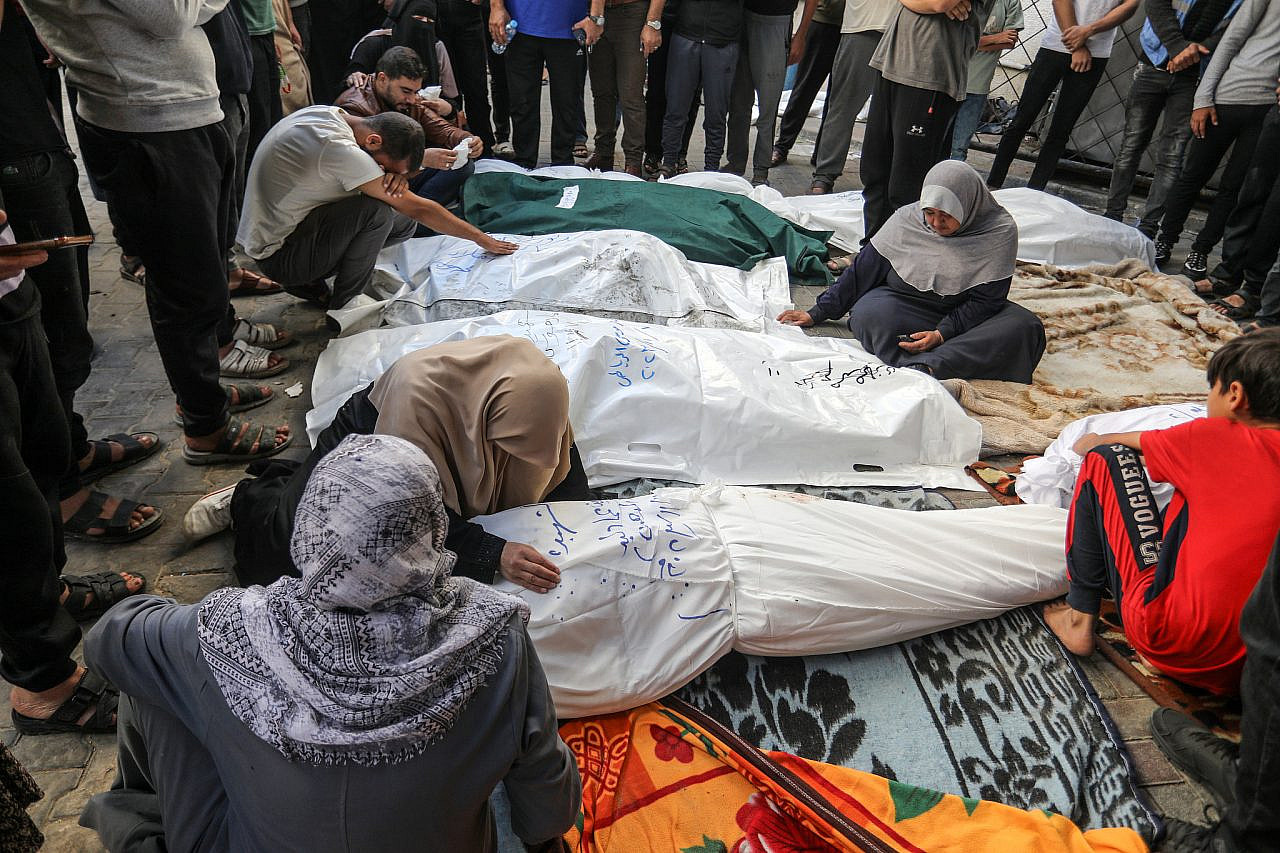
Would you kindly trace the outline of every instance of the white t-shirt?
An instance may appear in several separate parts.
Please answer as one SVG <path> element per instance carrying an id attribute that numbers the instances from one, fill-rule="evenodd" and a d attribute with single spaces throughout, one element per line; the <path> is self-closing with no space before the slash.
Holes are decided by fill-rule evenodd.
<path id="1" fill-rule="evenodd" d="M 1123 0 L 1074 0 L 1073 5 L 1077 24 L 1087 24 L 1097 20 L 1122 4 Z M 1047 26 L 1041 38 L 1041 47 L 1068 54 L 1072 52 L 1061 42 L 1061 28 L 1050 6 L 1046 19 Z M 1120 28 L 1116 27 L 1087 39 L 1085 45 L 1094 59 L 1106 58 L 1110 56 L 1116 35 Z"/>
<path id="2" fill-rule="evenodd" d="M 260 144 L 248 173 L 244 207 L 236 238 L 250 257 L 260 260 L 273 255 L 308 214 L 318 207 L 339 201 L 357 192 L 360 186 L 383 175 L 383 169 L 358 145 L 342 109 L 330 106 L 316 106 L 297 111 L 282 120 L 269 131 Z"/>

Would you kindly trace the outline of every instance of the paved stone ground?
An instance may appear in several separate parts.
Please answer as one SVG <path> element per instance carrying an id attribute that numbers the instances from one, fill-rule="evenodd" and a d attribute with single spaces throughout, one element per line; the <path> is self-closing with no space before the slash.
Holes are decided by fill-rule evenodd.
<path id="1" fill-rule="evenodd" d="M 166 521 L 159 531 L 138 543 L 121 546 L 68 543 L 68 571 L 126 570 L 146 576 L 149 590 L 189 603 L 232 581 L 231 537 L 223 534 L 191 548 L 182 537 L 179 522 L 190 505 L 202 495 L 240 479 L 240 466 L 193 467 L 182 461 L 180 429 L 173 423 L 174 405 L 151 336 L 142 288 L 118 277 L 120 251 L 113 242 L 104 204 L 94 201 L 83 175 L 81 187 L 98 240 L 90 251 L 92 285 L 91 326 L 98 348 L 92 375 L 76 400 L 93 436 L 140 430 L 155 431 L 167 442 L 163 450 L 141 464 L 101 481 L 99 486 L 115 494 L 145 498 L 163 509 Z M 96 835 L 78 826 L 78 815 L 90 796 L 109 787 L 115 771 L 113 735 L 18 737 L 10 724 L 7 690 L 0 690 L 0 736 L 35 777 L 46 794 L 30 811 L 47 836 L 46 851 L 100 851 Z M 1096 655 L 1082 664 L 1132 753 L 1143 788 L 1163 812 L 1187 819 L 1200 819 L 1208 798 L 1165 761 L 1149 738 L 1147 720 L 1155 704 L 1108 662 Z M 287 420 L 294 430 L 295 444 L 284 454 L 299 457 L 306 453 L 304 414 L 310 407 L 309 385 L 316 358 L 329 339 L 319 310 L 282 295 L 235 301 L 240 316 L 281 324 L 294 332 L 299 342 L 282 352 L 292 360 L 289 371 L 262 382 L 273 387 L 279 399 L 247 414 L 270 424 Z M 772 171 L 772 184 L 786 195 L 806 193 L 811 175 L 807 164 L 818 123 L 811 117 L 787 164 Z M 1104 189 L 1069 179 L 1051 189 L 1097 211 Z M 991 505 L 983 492 L 947 491 L 960 507 Z M 855 144 L 847 174 L 836 184 L 836 190 L 858 189 Z M 798 307 L 810 307 L 821 288 L 796 286 L 792 292 Z M 1024 182 L 1031 165 L 1018 160 L 1011 171 L 1012 183 Z M 974 151 L 970 161 L 981 171 L 989 165 L 990 156 Z M 694 136 L 692 162 L 701 162 L 701 128 Z M 301 381 L 304 393 L 289 399 L 283 390 Z M 848 337 L 847 330 L 829 323 L 822 333 Z M 549 113 L 544 98 L 544 141 L 548 135 Z"/>

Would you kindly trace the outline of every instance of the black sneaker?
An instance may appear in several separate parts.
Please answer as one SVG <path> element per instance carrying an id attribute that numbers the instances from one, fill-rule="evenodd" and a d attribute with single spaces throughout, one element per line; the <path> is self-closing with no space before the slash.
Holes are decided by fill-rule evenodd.
<path id="1" fill-rule="evenodd" d="M 1207 273 L 1207 264 L 1208 258 L 1206 253 L 1192 250 L 1188 254 L 1183 266 L 1182 273 L 1192 279 L 1197 280 L 1203 279 Z"/>
<path id="2" fill-rule="evenodd" d="M 1165 818 L 1166 833 L 1162 844 L 1157 848 L 1164 853 L 1228 853 L 1229 849 L 1225 843 L 1217 837 L 1216 827 L 1206 827 L 1173 818 Z"/>
<path id="3" fill-rule="evenodd" d="M 1152 715 L 1150 725 L 1153 740 L 1173 765 L 1184 772 L 1211 794 L 1220 813 L 1224 813 L 1235 798 L 1239 745 L 1216 736 L 1197 720 L 1181 712 L 1168 708 L 1159 708 Z"/>
<path id="4" fill-rule="evenodd" d="M 1155 239 L 1155 266 L 1158 269 L 1168 262 L 1172 253 L 1173 246 L 1170 242 L 1160 239 Z"/>

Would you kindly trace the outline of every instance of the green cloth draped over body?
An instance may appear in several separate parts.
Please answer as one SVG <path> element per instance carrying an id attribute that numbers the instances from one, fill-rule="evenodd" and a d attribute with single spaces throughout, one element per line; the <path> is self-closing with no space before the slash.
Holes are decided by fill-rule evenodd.
<path id="1" fill-rule="evenodd" d="M 763 258 L 785 256 L 791 276 L 809 282 L 830 283 L 831 277 L 825 265 L 826 243 L 832 232 L 808 230 L 792 224 L 745 196 L 705 189 L 661 183 L 596 179 L 563 180 L 497 172 L 475 174 L 464 184 L 463 218 L 488 233 L 531 235 L 590 230 L 627 229 L 649 233 L 682 252 L 689 260 L 749 269 Z M 557 207 L 569 187 L 576 187 L 576 198 L 571 207 Z"/>

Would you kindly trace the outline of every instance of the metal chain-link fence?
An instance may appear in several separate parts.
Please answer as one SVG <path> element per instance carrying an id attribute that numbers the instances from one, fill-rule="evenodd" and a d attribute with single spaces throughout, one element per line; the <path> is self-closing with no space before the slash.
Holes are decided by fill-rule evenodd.
<path id="1" fill-rule="evenodd" d="M 1117 32 L 1114 46 L 1103 75 L 1093 96 L 1074 128 L 1064 159 L 1109 168 L 1119 148 L 1125 123 L 1125 102 L 1142 50 L 1138 39 L 1146 16 L 1140 8 Z M 1053 13 L 1051 0 L 1023 0 L 1024 25 L 1019 46 L 1005 53 L 1000 60 L 989 97 L 993 99 L 1002 97 L 1011 103 L 1019 100 L 1027 69 L 1039 47 L 1041 38 Z M 1047 129 L 1056 100 L 1051 101 L 1028 133 L 1038 136 Z M 1143 161 L 1141 170 L 1149 173 L 1153 165 L 1148 154 Z"/>

